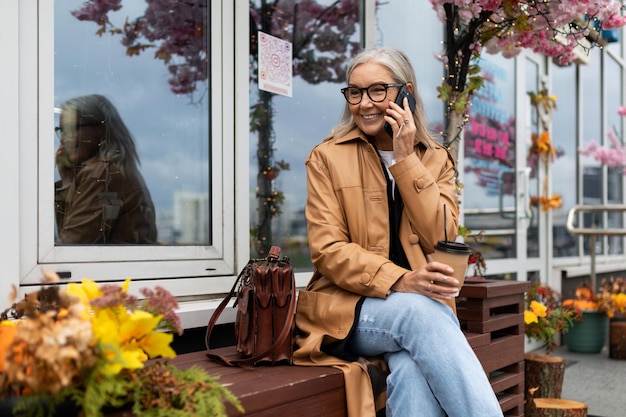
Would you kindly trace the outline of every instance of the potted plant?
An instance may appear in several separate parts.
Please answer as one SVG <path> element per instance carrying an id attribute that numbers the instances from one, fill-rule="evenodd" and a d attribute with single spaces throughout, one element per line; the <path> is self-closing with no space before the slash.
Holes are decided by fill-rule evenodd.
<path id="1" fill-rule="evenodd" d="M 603 306 L 609 317 L 609 357 L 615 359 L 626 359 L 626 281 L 621 277 L 616 278 L 612 277 L 601 281 L 600 292 L 596 298 L 599 305 Z"/>
<path id="2" fill-rule="evenodd" d="M 0 416 L 36 415 L 41 416 L 67 416 L 100 417 L 106 409 L 128 409 L 137 417 L 162 415 L 188 417 L 199 415 L 214 416 L 225 416 L 225 401 L 242 410 L 237 400 L 230 392 L 202 370 L 195 368 L 180 370 L 162 359 L 176 356 L 170 345 L 173 338 L 172 331 L 182 332 L 178 317 L 174 311 L 177 307 L 176 299 L 163 288 L 141 289 L 142 301 L 129 294 L 130 278 L 121 285 L 107 284 L 101 285 L 86 279 L 63 288 L 55 284 L 59 277 L 54 273 L 44 272 L 45 283 L 39 291 L 29 294 L 0 314 Z"/>
<path id="3" fill-rule="evenodd" d="M 569 350 L 578 353 L 600 353 L 606 342 L 609 325 L 609 318 L 614 315 L 615 309 L 614 304 L 607 298 L 603 296 L 596 297 L 594 291 L 589 282 L 585 281 L 582 286 L 575 289 L 575 298 L 564 300 L 563 305 L 574 309 L 582 314 L 582 320 L 573 327 L 564 337 Z"/>
<path id="4" fill-rule="evenodd" d="M 486 261 L 480 248 L 480 244 L 484 240 L 485 236 L 484 232 L 482 231 L 476 234 L 472 234 L 471 230 L 470 230 L 460 224 L 458 231 L 458 235 L 464 239 L 470 248 L 471 252 L 468 261 L 468 271 L 471 264 L 473 271 L 473 275 L 467 277 L 465 282 L 478 281 L 484 281 L 484 274 L 487 268 Z M 473 242 L 467 242 L 470 237 Z"/>
<path id="5" fill-rule="evenodd" d="M 525 296 L 525 304 L 524 319 L 525 333 L 528 339 L 541 342 L 544 353 L 531 352 L 525 354 L 525 391 L 527 395 L 532 388 L 535 398 L 560 398 L 561 394 L 565 367 L 564 359 L 551 354 L 557 347 L 556 337 L 562 333 L 567 333 L 580 319 L 580 315 L 572 309 L 562 305 L 560 293 L 548 286 L 540 283 L 534 283 Z"/>

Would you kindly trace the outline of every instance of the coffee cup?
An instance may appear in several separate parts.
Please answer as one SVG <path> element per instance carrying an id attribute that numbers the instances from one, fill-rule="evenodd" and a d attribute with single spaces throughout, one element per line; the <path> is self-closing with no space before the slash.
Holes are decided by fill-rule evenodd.
<path id="1" fill-rule="evenodd" d="M 454 271 L 452 275 L 455 278 L 459 281 L 459 289 L 464 283 L 466 273 L 468 265 L 469 256 L 471 253 L 471 248 L 466 243 L 451 241 L 439 241 L 435 246 L 435 251 L 432 256 L 432 260 L 446 264 L 452 267 Z M 451 296 L 456 297 L 459 295 L 459 290 Z M 446 285 L 443 283 L 436 283 L 442 285 Z"/>

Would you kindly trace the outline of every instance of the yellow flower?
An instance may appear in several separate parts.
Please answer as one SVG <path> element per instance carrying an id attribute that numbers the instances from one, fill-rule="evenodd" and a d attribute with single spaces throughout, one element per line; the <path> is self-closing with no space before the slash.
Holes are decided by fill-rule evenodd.
<path id="1" fill-rule="evenodd" d="M 524 313 L 524 321 L 526 325 L 533 323 L 538 323 L 538 318 L 536 314 L 531 311 L 527 310 L 525 310 Z"/>
<path id="2" fill-rule="evenodd" d="M 173 340 L 173 334 L 161 332 L 152 332 L 144 337 L 142 340 L 141 346 L 146 353 L 152 358 L 159 356 L 169 358 L 174 358 L 176 355 L 175 351 L 170 347 L 170 344 Z"/>
<path id="3" fill-rule="evenodd" d="M 613 296 L 615 303 L 617 312 L 624 313 L 626 312 L 626 294 L 624 293 L 620 293 L 618 294 L 614 294 Z"/>
<path id="4" fill-rule="evenodd" d="M 175 357 L 175 352 L 169 347 L 169 343 L 173 340 L 173 335 L 168 333 L 163 333 L 153 332 L 161 320 L 163 316 L 153 316 L 152 314 L 142 310 L 137 310 L 131 315 L 129 320 L 123 322 L 120 328 L 120 332 L 121 336 L 125 342 L 134 342 L 151 357 L 161 356 L 166 357 Z"/>
<path id="5" fill-rule="evenodd" d="M 106 374 L 113 375 L 118 373 L 123 369 L 138 369 L 144 367 L 144 361 L 148 359 L 147 355 L 142 350 L 135 347 L 123 347 L 121 348 L 112 344 L 101 344 L 100 347 L 102 354 L 106 361 L 102 367 L 102 372 Z"/>
<path id="6" fill-rule="evenodd" d="M 547 313 L 547 307 L 537 301 L 532 301 L 530 304 L 530 308 L 534 314 L 535 314 L 539 317 L 546 317 Z"/>
<path id="7" fill-rule="evenodd" d="M 128 314 L 125 309 L 119 307 L 117 313 L 111 309 L 103 309 L 94 314 L 93 329 L 95 339 L 99 342 L 105 344 L 111 344 L 119 347 L 122 343 L 122 338 L 119 331 L 119 316 L 127 316 Z"/>
<path id="8" fill-rule="evenodd" d="M 80 302 L 85 305 L 89 305 L 89 302 L 94 299 L 101 296 L 102 292 L 96 282 L 88 279 L 82 279 L 81 284 L 73 283 L 69 283 L 66 292 L 69 294 L 79 298 Z"/>
<path id="9" fill-rule="evenodd" d="M 176 356 L 174 351 L 169 345 L 173 339 L 173 334 L 155 332 L 154 330 L 161 321 L 162 316 L 155 316 L 148 312 L 139 309 L 129 314 L 123 307 L 115 310 L 106 309 L 96 313 L 93 325 L 95 337 L 99 344 L 104 357 L 108 362 L 103 371 L 107 373 L 117 373 L 123 368 L 132 369 L 141 368 L 145 360 L 159 356 L 172 358 Z"/>

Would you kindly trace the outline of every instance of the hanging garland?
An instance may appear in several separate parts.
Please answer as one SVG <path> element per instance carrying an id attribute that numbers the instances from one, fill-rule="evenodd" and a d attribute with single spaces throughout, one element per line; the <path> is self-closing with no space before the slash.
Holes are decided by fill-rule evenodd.
<path id="1" fill-rule="evenodd" d="M 529 149 L 528 158 L 529 164 L 537 163 L 534 159 L 538 158 L 545 164 L 546 170 L 548 166 L 557 156 L 557 151 L 552 143 L 549 130 L 549 126 L 552 120 L 552 111 L 557 109 L 556 103 L 557 97 L 549 94 L 546 88 L 545 88 L 536 93 L 529 92 L 531 103 L 537 114 L 541 131 L 531 135 L 532 142 Z M 548 175 L 543 177 L 542 188 L 541 196 L 531 196 L 530 207 L 540 207 L 542 211 L 546 212 L 552 209 L 559 209 L 562 205 L 562 198 L 558 193 L 548 197 Z"/>

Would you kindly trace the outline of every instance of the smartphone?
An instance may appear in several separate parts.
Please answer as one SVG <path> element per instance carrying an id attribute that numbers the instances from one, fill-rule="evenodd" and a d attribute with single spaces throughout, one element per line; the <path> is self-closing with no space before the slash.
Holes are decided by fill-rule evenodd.
<path id="1" fill-rule="evenodd" d="M 412 113 L 414 112 L 416 104 L 416 100 L 415 99 L 406 88 L 407 87 L 402 87 L 395 101 L 396 104 L 403 108 L 403 99 L 406 97 L 408 101 L 411 112 Z M 385 131 L 389 134 L 390 137 L 394 137 L 392 129 L 390 125 L 386 122 L 384 126 Z"/>

